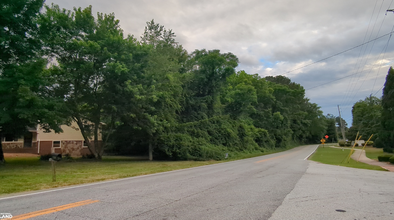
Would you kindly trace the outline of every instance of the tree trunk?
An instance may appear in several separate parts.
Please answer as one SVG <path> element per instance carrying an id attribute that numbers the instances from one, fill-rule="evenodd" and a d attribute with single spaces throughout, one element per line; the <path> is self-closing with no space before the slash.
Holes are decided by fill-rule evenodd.
<path id="1" fill-rule="evenodd" d="M 153 159 L 153 147 L 151 142 L 149 142 L 149 160 L 152 161 Z"/>
<path id="2" fill-rule="evenodd" d="M 2 134 L 0 131 L 0 164 L 3 164 L 5 161 L 4 155 L 2 147 Z"/>
<path id="3" fill-rule="evenodd" d="M 73 118 L 74 120 L 77 124 L 86 143 L 88 147 L 89 152 L 94 155 L 96 156 L 93 150 L 92 149 L 89 138 L 87 137 L 84 126 L 80 118 L 75 117 Z"/>

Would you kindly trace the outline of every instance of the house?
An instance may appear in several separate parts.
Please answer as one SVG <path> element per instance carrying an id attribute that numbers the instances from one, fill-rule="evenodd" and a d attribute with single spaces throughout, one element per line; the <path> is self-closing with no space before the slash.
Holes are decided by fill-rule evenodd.
<path id="1" fill-rule="evenodd" d="M 356 147 L 357 146 L 363 146 L 365 144 L 365 140 L 356 140 Z M 355 141 L 352 141 L 351 144 L 351 146 L 353 146 L 355 142 Z"/>
<path id="2" fill-rule="evenodd" d="M 22 137 L 16 138 L 10 135 L 6 135 L 6 137 L 3 137 L 2 144 L 4 153 L 29 153 L 41 155 L 44 155 L 52 153 L 70 154 L 70 156 L 74 157 L 78 157 L 87 154 L 91 154 L 78 127 L 76 123 L 72 123 L 71 126 L 62 125 L 61 127 L 63 131 L 62 133 L 56 133 L 52 131 L 47 133 L 42 129 L 38 126 L 35 128 L 29 128 L 27 133 Z M 101 136 L 98 137 L 101 143 Z"/>

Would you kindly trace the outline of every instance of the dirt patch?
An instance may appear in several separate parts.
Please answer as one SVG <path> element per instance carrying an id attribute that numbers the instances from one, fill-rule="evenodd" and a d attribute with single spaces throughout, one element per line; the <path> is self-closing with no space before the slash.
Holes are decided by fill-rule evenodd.
<path id="1" fill-rule="evenodd" d="M 4 157 L 7 158 L 13 158 L 17 157 L 21 158 L 32 157 L 36 157 L 40 156 L 38 154 L 22 153 L 4 153 Z"/>

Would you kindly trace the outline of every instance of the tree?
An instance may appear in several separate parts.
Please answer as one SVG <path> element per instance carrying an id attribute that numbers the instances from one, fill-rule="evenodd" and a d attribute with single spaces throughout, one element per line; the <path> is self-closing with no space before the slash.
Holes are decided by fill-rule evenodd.
<path id="1" fill-rule="evenodd" d="M 377 147 L 381 148 L 394 149 L 394 71 L 391 66 L 386 77 L 386 81 L 384 85 L 383 92 L 382 101 L 381 122 L 381 126 L 379 131 L 377 140 L 375 142 Z"/>
<path id="2" fill-rule="evenodd" d="M 352 110 L 353 121 L 350 130 L 357 132 L 366 139 L 374 133 L 373 139 L 370 140 L 375 140 L 378 131 L 380 127 L 380 120 L 382 108 L 381 101 L 378 97 L 370 96 L 365 98 L 365 100 L 361 100 L 354 104 Z M 348 137 L 351 139 L 355 139 L 355 134 Z"/>
<path id="3" fill-rule="evenodd" d="M 226 53 L 222 54 L 219 50 L 214 50 L 208 51 L 204 49 L 202 50 L 196 50 L 191 54 L 187 65 L 191 68 L 185 88 L 187 94 L 185 108 L 182 114 L 198 120 L 204 119 L 212 117 L 219 112 L 221 108 L 220 99 L 220 94 L 226 83 L 227 78 L 233 74 L 235 74 L 235 68 L 238 64 L 238 58 L 231 53 Z"/>
<path id="4" fill-rule="evenodd" d="M 48 91 L 46 87 L 51 84 L 45 69 L 47 61 L 41 57 L 41 49 L 42 45 L 38 32 L 37 19 L 44 0 L 25 0 L 17 1 L 5 0 L 0 3 L 0 141 L 4 133 L 17 136 L 23 135 L 27 131 L 27 126 L 34 127 L 40 124 L 47 130 L 52 129 L 58 132 L 61 131 L 58 125 L 62 120 L 56 113 L 59 108 L 60 103 L 53 99 L 48 98 Z M 2 147 L 0 142 L 0 162 L 4 162 L 4 157 Z"/>
<path id="5" fill-rule="evenodd" d="M 143 67 L 141 70 L 142 74 L 129 85 L 135 88 L 142 88 L 139 93 L 139 97 L 133 96 L 127 96 L 130 104 L 129 110 L 122 119 L 123 124 L 130 126 L 129 132 L 139 133 L 131 139 L 135 142 L 148 147 L 149 160 L 153 160 L 153 152 L 157 145 L 157 140 L 160 135 L 168 131 L 169 128 L 176 123 L 176 116 L 181 107 L 180 102 L 182 90 L 179 71 L 187 54 L 183 48 L 175 42 L 175 35 L 171 30 L 167 30 L 161 25 L 153 21 L 147 22 L 140 46 L 147 49 L 146 58 L 142 61 Z M 130 105 L 138 105 L 138 109 Z"/>
<path id="6" fill-rule="evenodd" d="M 61 10 L 56 4 L 46 8 L 46 12 L 40 18 L 41 32 L 51 33 L 42 38 L 47 49 L 46 54 L 55 59 L 57 64 L 50 67 L 51 78 L 54 82 L 50 88 L 54 97 L 62 99 L 66 106 L 62 112 L 65 117 L 71 119 L 77 123 L 83 137 L 88 146 L 90 151 L 97 159 L 101 159 L 105 146 L 99 142 L 100 131 L 107 127 L 109 131 L 115 123 L 119 111 L 125 102 L 122 96 L 128 92 L 128 86 L 133 77 L 128 73 L 133 68 L 132 53 L 137 47 L 135 39 L 131 37 L 123 38 L 123 32 L 119 26 L 119 21 L 115 19 L 114 14 L 97 13 L 97 20 L 92 14 L 92 7 L 90 6 L 84 9 L 74 8 L 73 12 L 65 9 Z"/>
<path id="7" fill-rule="evenodd" d="M 248 118 L 251 114 L 255 112 L 255 109 L 253 105 L 257 102 L 257 97 L 256 90 L 252 84 L 253 79 L 253 75 L 249 75 L 244 71 L 239 71 L 239 72 L 228 77 L 228 85 L 225 97 L 224 96 L 223 104 L 225 105 L 225 109 L 226 113 L 230 114 L 234 119 L 239 118 Z"/>
<path id="8" fill-rule="evenodd" d="M 0 3 L 0 66 L 1 70 L 8 64 L 12 64 L 23 63 L 31 59 L 36 57 L 38 51 L 41 47 L 40 41 L 37 38 L 38 27 L 36 21 L 38 17 L 40 9 L 42 8 L 44 0 L 21 0 L 17 1 L 11 0 L 2 0 Z"/>

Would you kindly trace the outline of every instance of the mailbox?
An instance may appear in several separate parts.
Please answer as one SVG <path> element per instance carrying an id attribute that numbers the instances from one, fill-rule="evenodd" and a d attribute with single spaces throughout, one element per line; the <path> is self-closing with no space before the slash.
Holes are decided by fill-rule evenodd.
<path id="1" fill-rule="evenodd" d="M 56 161 L 60 161 L 62 159 L 62 155 L 58 153 L 52 153 L 51 155 L 53 160 Z"/>

